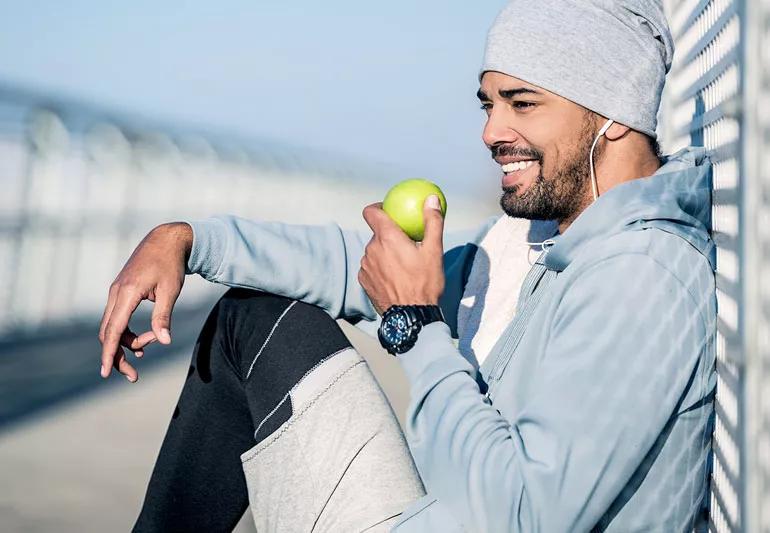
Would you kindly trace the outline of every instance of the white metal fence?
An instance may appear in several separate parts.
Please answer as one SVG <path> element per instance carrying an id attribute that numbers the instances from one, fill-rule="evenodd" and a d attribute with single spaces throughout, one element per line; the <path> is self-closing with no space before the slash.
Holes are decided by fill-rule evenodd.
<path id="1" fill-rule="evenodd" d="M 770 147 L 770 83 L 770 2 L 766 0 L 667 0 L 666 5 L 676 47 L 675 62 L 668 80 L 662 118 L 664 147 L 670 151 L 689 144 L 706 146 L 714 163 L 713 227 L 718 248 L 717 291 L 719 309 L 717 369 L 718 373 L 711 504 L 711 529 L 715 531 L 770 531 L 770 332 L 768 328 L 770 313 L 770 225 L 770 159 L 767 152 Z"/>
<path id="2" fill-rule="evenodd" d="M 202 218 L 219 213 L 296 223 L 319 223 L 333 220 L 348 228 L 366 228 L 360 213 L 365 205 L 382 199 L 388 187 L 409 176 L 388 175 L 388 171 L 266 142 L 251 142 L 120 117 L 86 106 L 0 86 L 0 281 L 0 336 L 34 334 L 47 327 L 84 321 L 97 327 L 111 281 L 142 237 L 155 225 L 173 220 Z M 450 194 L 451 211 L 447 219 L 448 228 L 471 228 L 498 210 L 495 200 L 484 202 Z M 194 276 L 187 279 L 180 304 L 193 305 L 212 294 L 211 285 Z"/>
<path id="3" fill-rule="evenodd" d="M 744 231 L 744 264 L 745 288 L 743 296 L 745 353 L 746 357 L 744 414 L 745 426 L 744 461 L 745 485 L 744 506 L 746 531 L 770 531 L 770 1 L 766 0 L 746 1 L 744 12 L 743 58 L 745 67 L 743 79 L 744 113 L 742 158 L 745 181 L 742 198 L 742 218 Z"/>

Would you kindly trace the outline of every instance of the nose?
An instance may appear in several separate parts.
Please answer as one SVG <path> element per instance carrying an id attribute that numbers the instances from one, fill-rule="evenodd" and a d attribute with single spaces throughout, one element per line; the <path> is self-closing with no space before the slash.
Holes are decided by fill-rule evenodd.
<path id="1" fill-rule="evenodd" d="M 504 113 L 500 112 L 496 112 L 493 108 L 488 117 L 482 135 L 482 140 L 489 149 L 498 144 L 509 143 L 516 143 L 519 139 L 519 134 L 505 118 Z"/>

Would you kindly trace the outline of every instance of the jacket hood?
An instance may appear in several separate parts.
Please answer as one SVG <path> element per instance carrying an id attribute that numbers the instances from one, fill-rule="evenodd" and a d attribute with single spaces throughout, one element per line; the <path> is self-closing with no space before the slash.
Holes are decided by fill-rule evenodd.
<path id="1" fill-rule="evenodd" d="M 716 248 L 710 236 L 711 226 L 711 164 L 703 147 L 688 147 L 670 156 L 663 157 L 661 167 L 651 176 L 626 182 L 614 187 L 602 195 L 577 218 L 564 233 L 553 238 L 554 242 L 545 258 L 545 265 L 548 269 L 562 271 L 568 266 L 583 246 L 596 239 L 604 239 L 620 232 L 650 227 L 655 227 L 683 238 L 708 259 L 713 271 L 716 263 Z"/>

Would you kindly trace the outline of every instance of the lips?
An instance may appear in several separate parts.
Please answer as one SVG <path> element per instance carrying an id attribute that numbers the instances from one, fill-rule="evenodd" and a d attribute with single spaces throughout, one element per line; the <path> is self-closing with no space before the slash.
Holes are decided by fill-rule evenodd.
<path id="1" fill-rule="evenodd" d="M 521 160 L 500 165 L 504 174 L 502 181 L 502 187 L 510 187 L 522 183 L 523 180 L 531 174 L 535 174 L 537 171 L 536 167 L 539 162 L 536 160 Z"/>

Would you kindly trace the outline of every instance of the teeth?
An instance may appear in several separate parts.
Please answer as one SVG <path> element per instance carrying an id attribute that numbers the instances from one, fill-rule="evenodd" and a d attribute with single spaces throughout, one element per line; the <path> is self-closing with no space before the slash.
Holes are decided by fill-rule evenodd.
<path id="1" fill-rule="evenodd" d="M 516 171 L 524 170 L 530 167 L 536 161 L 530 160 L 526 161 L 522 161 L 506 164 L 501 167 L 504 173 L 510 173 Z"/>

